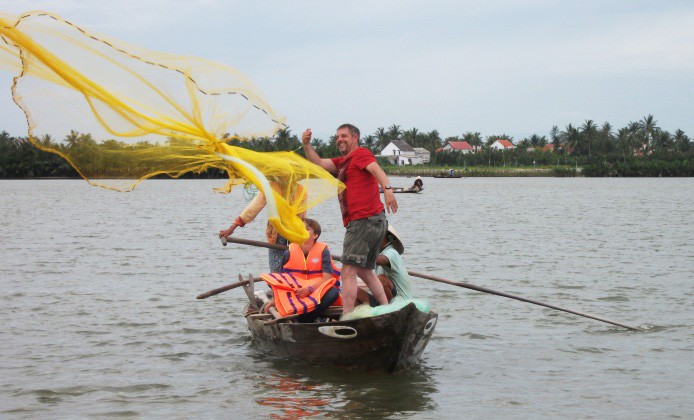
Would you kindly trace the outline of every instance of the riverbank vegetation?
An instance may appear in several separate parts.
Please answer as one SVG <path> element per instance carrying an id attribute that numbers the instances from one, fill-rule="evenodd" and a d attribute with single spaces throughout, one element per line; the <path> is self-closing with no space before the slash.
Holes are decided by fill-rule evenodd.
<path id="1" fill-rule="evenodd" d="M 608 122 L 599 126 L 590 119 L 578 127 L 570 124 L 561 130 L 555 125 L 547 136 L 534 135 L 517 141 L 505 134 L 491 135 L 483 138 L 479 132 L 469 132 L 443 139 L 437 131 L 423 132 L 415 128 L 403 131 L 399 125 L 392 125 L 388 128 L 380 127 L 371 134 L 362 133 L 361 144 L 377 154 L 393 140 L 403 140 L 412 147 L 425 149 L 431 153 L 429 163 L 410 166 L 394 166 L 384 158 L 379 159 L 388 173 L 396 175 L 432 175 L 452 169 L 458 174 L 468 176 L 589 176 L 602 177 L 611 176 L 644 177 L 657 176 L 682 177 L 694 176 L 694 150 L 691 139 L 680 129 L 672 133 L 659 128 L 653 116 L 649 115 L 641 120 L 615 130 Z M 16 138 L 3 131 L 0 135 L 0 178 L 65 177 L 79 177 L 74 169 L 58 155 L 42 151 L 34 146 L 25 138 Z M 136 149 L 144 144 L 129 145 L 112 139 L 96 140 L 88 133 L 72 132 L 58 143 L 47 134 L 37 139 L 40 144 L 65 152 L 79 151 L 101 155 L 100 151 Z M 274 138 L 255 138 L 247 141 L 229 140 L 230 144 L 263 152 L 293 150 L 303 155 L 299 136 L 286 129 L 278 132 Z M 312 143 L 318 154 L 324 157 L 340 155 L 334 137 L 326 140 L 314 138 Z M 468 152 L 440 150 L 447 142 L 468 142 L 474 150 Z M 189 178 L 213 178 L 225 176 L 221 171 L 211 170 L 201 174 L 188 174 Z M 496 150 L 490 146 L 499 139 L 509 140 L 515 147 L 508 150 Z M 119 168 L 112 168 L 114 177 L 118 177 Z M 168 143 L 175 143 L 176 139 L 169 139 Z"/>

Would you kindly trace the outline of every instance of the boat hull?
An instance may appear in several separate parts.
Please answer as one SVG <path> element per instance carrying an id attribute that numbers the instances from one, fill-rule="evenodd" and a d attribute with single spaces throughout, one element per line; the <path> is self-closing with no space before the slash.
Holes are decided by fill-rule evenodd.
<path id="1" fill-rule="evenodd" d="M 260 319 L 247 318 L 249 327 L 256 341 L 263 348 L 275 354 L 294 358 L 315 363 L 371 369 L 381 369 L 391 373 L 406 370 L 418 362 L 434 330 L 437 320 L 437 314 L 432 311 L 426 314 L 420 311 L 411 303 L 398 311 L 378 316 L 354 320 L 322 323 L 267 323 Z"/>
<path id="2" fill-rule="evenodd" d="M 392 189 L 393 193 L 411 193 L 416 194 L 420 193 L 423 189 L 418 189 L 406 188 L 396 187 Z M 384 193 L 382 189 L 380 189 L 380 193 Z"/>

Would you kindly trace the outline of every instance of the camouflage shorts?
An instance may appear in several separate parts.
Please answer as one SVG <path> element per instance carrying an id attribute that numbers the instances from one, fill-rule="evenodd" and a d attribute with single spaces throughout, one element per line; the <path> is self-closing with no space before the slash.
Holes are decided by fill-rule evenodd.
<path id="1" fill-rule="evenodd" d="M 379 214 L 365 218 L 351 221 L 347 224 L 343 248 L 342 260 L 343 264 L 348 264 L 371 269 L 375 268 L 375 262 L 380 250 L 380 244 L 387 230 L 387 221 L 384 211 Z"/>

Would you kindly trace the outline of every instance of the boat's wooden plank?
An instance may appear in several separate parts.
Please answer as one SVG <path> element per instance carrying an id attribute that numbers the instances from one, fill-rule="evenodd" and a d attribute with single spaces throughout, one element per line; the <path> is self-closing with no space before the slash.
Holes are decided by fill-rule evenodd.
<path id="1" fill-rule="evenodd" d="M 322 316 L 327 317 L 334 317 L 342 315 L 343 310 L 342 307 L 329 307 L 323 314 Z"/>
<path id="2" fill-rule="evenodd" d="M 300 315 L 299 314 L 287 316 L 288 317 L 281 317 L 274 307 L 270 308 L 271 314 L 274 310 L 273 316 L 275 316 L 275 319 L 265 322 L 265 325 L 271 325 L 285 321 L 289 321 L 294 319 L 298 317 Z"/>
<path id="3" fill-rule="evenodd" d="M 248 315 L 249 318 L 262 320 L 263 319 L 273 318 L 274 317 L 270 314 L 262 313 L 255 313 L 257 314 L 252 314 Z"/>
<path id="4" fill-rule="evenodd" d="M 254 293 L 254 279 L 252 275 L 248 275 L 250 276 L 246 279 L 249 283 L 245 285 L 243 285 L 243 289 L 247 296 L 252 306 L 257 306 L 257 299 Z M 239 281 L 244 281 L 243 277 L 240 273 L 239 276 Z"/>

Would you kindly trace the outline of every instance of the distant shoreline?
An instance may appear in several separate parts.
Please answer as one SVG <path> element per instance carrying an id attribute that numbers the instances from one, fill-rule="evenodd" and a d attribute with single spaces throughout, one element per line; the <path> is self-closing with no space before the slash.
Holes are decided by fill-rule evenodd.
<path id="1" fill-rule="evenodd" d="M 389 176 L 395 176 L 414 177 L 418 176 L 425 177 L 431 177 L 450 178 L 449 174 L 452 168 L 454 178 L 465 177 L 552 177 L 581 176 L 581 168 L 568 167 L 550 168 L 520 168 L 498 167 L 451 168 L 433 168 L 410 167 L 385 167 L 384 170 Z"/>

